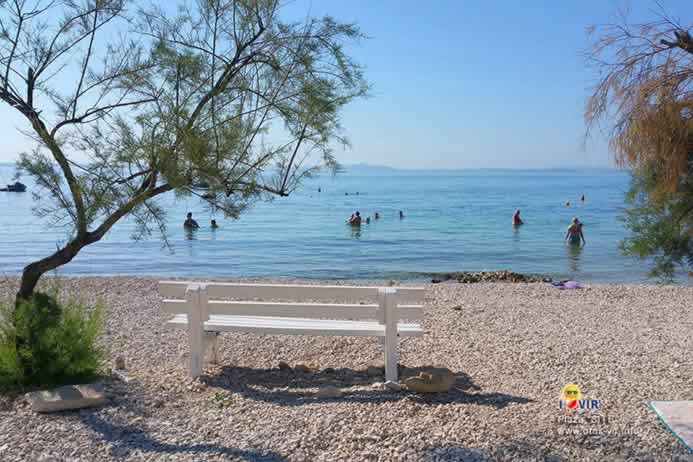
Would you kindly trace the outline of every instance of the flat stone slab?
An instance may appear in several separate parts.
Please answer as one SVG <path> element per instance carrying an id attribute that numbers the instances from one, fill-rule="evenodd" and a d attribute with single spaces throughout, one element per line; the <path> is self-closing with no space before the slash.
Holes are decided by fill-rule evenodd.
<path id="1" fill-rule="evenodd" d="M 86 385 L 73 385 L 60 387 L 52 390 L 39 391 L 27 393 L 26 397 L 31 406 L 33 411 L 43 413 L 55 412 L 97 406 L 104 404 L 106 400 L 106 397 L 102 386 L 97 384 L 88 384 Z"/>
<path id="2" fill-rule="evenodd" d="M 650 401 L 649 405 L 661 420 L 667 429 L 688 448 L 688 450 L 693 452 L 693 401 Z"/>

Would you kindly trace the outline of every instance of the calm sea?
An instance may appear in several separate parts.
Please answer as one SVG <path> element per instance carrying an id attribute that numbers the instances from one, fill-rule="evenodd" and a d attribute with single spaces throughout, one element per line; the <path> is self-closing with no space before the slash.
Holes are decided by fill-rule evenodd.
<path id="1" fill-rule="evenodd" d="M 135 242 L 131 239 L 134 223 L 126 221 L 117 224 L 103 241 L 86 248 L 72 262 L 61 269 L 61 274 L 128 274 L 132 275 L 286 277 L 330 279 L 390 278 L 417 279 L 434 272 L 508 269 L 597 282 L 632 282 L 645 280 L 648 264 L 619 254 L 618 243 L 626 234 L 619 217 L 622 213 L 623 195 L 629 183 L 627 174 L 612 170 L 501 170 L 409 171 L 355 167 L 345 173 L 313 179 L 292 196 L 257 205 L 235 221 L 209 211 L 199 200 L 177 200 L 171 195 L 163 201 L 168 211 L 169 250 L 157 237 Z M 32 214 L 32 195 L 0 192 L 0 274 L 18 274 L 24 265 L 55 250 L 67 231 L 48 226 Z M 587 246 L 575 252 L 562 243 L 565 230 L 572 216 L 577 216 L 584 224 Z M 345 219 L 358 209 L 364 217 L 379 211 L 381 217 L 357 230 L 345 225 Z M 191 211 L 202 227 L 191 236 L 181 228 L 187 211 Z M 0 184 L 9 183 L 15 169 L 11 164 L 0 164 Z M 519 208 L 526 224 L 515 231 L 510 223 L 513 210 Z M 214 231 L 208 225 L 214 217 L 221 227 Z M 398 211 L 402 209 L 406 218 L 399 220 Z M 578 200 L 583 193 L 587 197 L 583 204 Z"/>

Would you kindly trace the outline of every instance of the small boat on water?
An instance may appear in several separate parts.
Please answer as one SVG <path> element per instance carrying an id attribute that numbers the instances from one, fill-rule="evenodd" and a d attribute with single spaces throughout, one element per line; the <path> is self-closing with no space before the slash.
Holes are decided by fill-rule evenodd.
<path id="1" fill-rule="evenodd" d="M 25 192 L 26 190 L 26 185 L 20 182 L 16 182 L 13 184 L 8 184 L 6 188 L 0 188 L 0 191 L 7 192 Z"/>

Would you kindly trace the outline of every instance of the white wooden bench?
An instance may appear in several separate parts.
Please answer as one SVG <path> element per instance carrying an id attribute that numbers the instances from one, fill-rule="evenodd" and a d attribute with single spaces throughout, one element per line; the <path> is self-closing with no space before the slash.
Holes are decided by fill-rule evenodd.
<path id="1" fill-rule="evenodd" d="M 163 310 L 175 316 L 167 323 L 171 326 L 188 330 L 190 350 L 190 374 L 194 377 L 201 376 L 206 349 L 211 347 L 216 358 L 216 337 L 219 332 L 248 332 L 260 334 L 334 336 L 370 336 L 380 338 L 384 346 L 386 380 L 397 381 L 398 336 L 418 336 L 424 334 L 419 321 L 423 318 L 422 302 L 425 289 L 416 287 L 374 287 L 307 285 L 219 283 L 215 282 L 160 281 L 159 286 Z"/>

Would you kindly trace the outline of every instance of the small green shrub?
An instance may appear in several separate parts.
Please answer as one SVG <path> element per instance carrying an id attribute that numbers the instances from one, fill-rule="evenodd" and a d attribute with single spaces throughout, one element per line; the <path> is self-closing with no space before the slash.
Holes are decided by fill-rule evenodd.
<path id="1" fill-rule="evenodd" d="M 15 309 L 14 303 L 3 303 L 0 309 L 0 386 L 7 389 L 25 386 L 50 386 L 81 382 L 93 379 L 98 373 L 103 354 L 97 342 L 102 330 L 101 310 L 98 306 L 90 310 L 82 301 L 72 298 L 61 304 L 53 296 L 42 293 L 35 293 L 31 300 L 20 303 Z"/>

